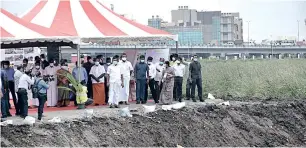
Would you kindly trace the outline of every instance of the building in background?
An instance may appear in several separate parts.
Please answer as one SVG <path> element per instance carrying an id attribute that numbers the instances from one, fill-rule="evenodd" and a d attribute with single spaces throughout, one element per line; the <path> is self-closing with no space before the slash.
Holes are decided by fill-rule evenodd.
<path id="1" fill-rule="evenodd" d="M 221 22 L 221 11 L 199 11 L 201 12 L 197 12 L 197 20 L 200 21 L 202 27 L 203 35 L 203 42 L 206 44 L 217 44 L 221 42 L 221 28 L 220 30 Z"/>
<path id="2" fill-rule="evenodd" d="M 204 44 L 203 39 L 203 27 L 201 26 L 185 26 L 187 27 L 181 26 L 168 26 L 164 28 L 162 28 L 162 29 L 173 34 L 177 34 L 178 36 L 178 41 L 180 45 L 202 45 Z"/>
<path id="3" fill-rule="evenodd" d="M 239 13 L 238 12 L 236 13 L 222 13 L 221 16 L 221 43 L 235 42 L 239 41 L 243 41 L 243 20 L 239 17 Z"/>
<path id="4" fill-rule="evenodd" d="M 148 19 L 148 26 L 158 29 L 161 29 L 161 23 L 164 21 L 160 18 L 159 18 L 158 14 L 156 17 L 154 16 L 153 15 L 151 19 Z"/>
<path id="5" fill-rule="evenodd" d="M 172 22 L 176 24 L 178 26 L 193 26 L 197 24 L 197 10 L 193 9 L 189 9 L 188 6 L 179 6 L 177 10 L 172 10 L 171 13 Z"/>

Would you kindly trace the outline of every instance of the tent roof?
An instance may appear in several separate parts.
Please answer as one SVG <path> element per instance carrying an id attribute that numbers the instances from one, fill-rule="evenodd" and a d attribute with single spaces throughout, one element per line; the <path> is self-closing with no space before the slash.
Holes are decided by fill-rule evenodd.
<path id="1" fill-rule="evenodd" d="M 40 0 L 37 4 L 24 15 L 23 14 L 22 19 L 45 27 L 57 30 L 83 38 L 110 38 L 149 37 L 149 38 L 156 37 L 163 37 L 172 39 L 176 40 L 177 36 L 176 35 L 172 35 L 167 32 L 143 25 L 117 14 L 105 6 L 97 0 Z"/>

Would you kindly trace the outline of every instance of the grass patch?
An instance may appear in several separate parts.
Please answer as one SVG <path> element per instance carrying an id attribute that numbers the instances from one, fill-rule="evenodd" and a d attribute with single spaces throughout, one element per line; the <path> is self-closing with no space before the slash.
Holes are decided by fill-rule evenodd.
<path id="1" fill-rule="evenodd" d="M 209 92 L 218 98 L 230 99 L 235 98 L 250 99 L 254 98 L 263 99 L 301 99 L 306 98 L 306 59 L 287 59 L 279 60 L 275 59 L 273 60 L 228 60 L 230 61 L 205 60 L 201 61 L 202 66 L 203 88 L 203 97 L 206 97 Z M 186 78 L 184 82 L 183 91 L 185 95 Z"/>

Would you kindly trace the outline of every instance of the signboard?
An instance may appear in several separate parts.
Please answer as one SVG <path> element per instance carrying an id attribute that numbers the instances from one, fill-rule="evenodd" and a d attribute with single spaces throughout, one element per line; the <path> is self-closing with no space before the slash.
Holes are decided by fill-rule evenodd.
<path id="1" fill-rule="evenodd" d="M 153 63 L 158 63 L 160 59 L 160 58 L 164 58 L 166 61 L 169 60 L 170 53 L 170 49 L 168 48 L 166 49 L 150 49 L 146 51 L 146 60 L 149 56 L 153 57 Z"/>
<path id="2" fill-rule="evenodd" d="M 35 56 L 39 56 L 39 48 L 30 47 L 28 48 L 19 48 L 5 49 L 1 50 L 1 58 L 0 60 L 2 61 L 7 60 L 5 61 L 10 61 L 11 64 L 17 65 L 21 65 L 23 61 L 23 59 L 27 58 L 29 62 L 30 65 L 34 64 L 34 58 Z"/>

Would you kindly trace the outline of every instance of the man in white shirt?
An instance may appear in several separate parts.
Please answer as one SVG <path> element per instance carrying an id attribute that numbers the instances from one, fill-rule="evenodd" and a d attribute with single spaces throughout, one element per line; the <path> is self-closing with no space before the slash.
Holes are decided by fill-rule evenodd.
<path id="1" fill-rule="evenodd" d="M 183 79 L 185 71 L 185 65 L 181 64 L 182 60 L 180 57 L 176 62 L 176 63 L 173 67 L 175 71 L 174 87 L 173 92 L 174 100 L 177 101 L 181 102 L 182 100 L 182 87 Z"/>
<path id="2" fill-rule="evenodd" d="M 148 79 L 149 77 L 149 82 L 146 86 L 145 98 L 146 98 L 145 100 L 149 99 L 148 98 L 148 87 L 150 87 L 151 93 L 155 103 L 159 103 L 159 100 L 158 102 L 156 94 L 155 81 L 154 79 L 156 75 L 156 66 L 154 65 L 152 61 L 153 61 L 153 57 L 148 57 L 147 61 L 149 68 L 149 74 Z"/>
<path id="3" fill-rule="evenodd" d="M 18 104 L 20 108 L 20 114 L 22 118 L 26 118 L 24 117 L 28 116 L 28 95 L 27 91 L 29 90 L 30 86 L 34 84 L 34 77 L 30 78 L 31 71 L 25 71 L 25 72 L 20 78 L 18 86 Z"/>
<path id="4" fill-rule="evenodd" d="M 23 74 L 22 71 L 23 73 L 23 67 L 21 66 L 17 66 L 17 69 L 14 74 L 15 88 L 15 92 L 18 93 L 18 87 L 20 79 Z M 16 111 L 16 115 L 20 115 L 20 109 L 18 105 L 18 101 L 17 100 L 17 105 L 15 107 Z M 17 96 L 18 100 L 19 100 L 19 99 Z"/>
<path id="5" fill-rule="evenodd" d="M 104 79 L 106 71 L 105 70 L 104 66 L 100 65 L 99 61 L 101 60 L 97 59 L 94 59 L 95 65 L 91 67 L 90 74 L 89 72 L 92 81 L 93 89 L 93 96 L 94 104 L 97 105 L 104 105 L 106 104 L 105 99 L 105 90 Z"/>
<path id="6" fill-rule="evenodd" d="M 165 61 L 164 58 L 160 58 L 159 64 L 158 62 L 156 65 L 156 75 L 154 79 L 155 81 L 156 94 L 157 100 L 159 100 L 160 92 L 162 87 L 162 83 L 161 83 L 163 75 L 162 75 L 165 69 L 164 62 Z"/>
<path id="7" fill-rule="evenodd" d="M 127 55 L 124 53 L 123 52 L 121 60 L 122 59 L 119 63 L 119 66 L 121 66 L 121 68 L 123 76 L 124 81 L 122 82 L 124 82 L 124 86 L 121 90 L 120 96 L 119 98 L 119 102 L 125 103 L 125 105 L 128 105 L 129 91 L 130 82 L 132 71 L 133 73 L 133 68 L 132 64 L 128 61 L 127 60 Z"/>
<path id="8" fill-rule="evenodd" d="M 118 65 L 119 57 L 120 56 L 114 56 L 113 59 L 113 64 L 108 67 L 108 72 L 107 70 L 108 78 L 107 76 L 108 82 L 107 80 L 109 87 L 109 99 L 108 104 L 109 102 L 110 108 L 116 107 L 114 108 L 119 108 L 118 103 L 119 103 L 120 89 L 123 88 L 124 88 L 123 74 L 121 68 L 122 67 Z"/>

